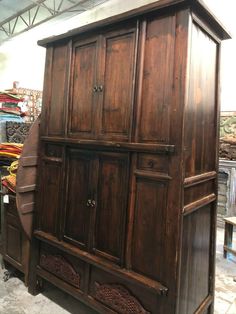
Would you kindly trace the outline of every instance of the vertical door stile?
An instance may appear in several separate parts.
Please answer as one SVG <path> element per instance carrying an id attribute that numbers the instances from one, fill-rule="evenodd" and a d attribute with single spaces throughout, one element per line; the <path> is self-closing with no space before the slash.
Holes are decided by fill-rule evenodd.
<path id="1" fill-rule="evenodd" d="M 134 221 L 135 201 L 136 189 L 136 179 L 134 175 L 134 172 L 136 168 L 137 164 L 137 153 L 133 154 L 132 153 L 131 165 L 130 169 L 129 188 L 130 186 L 129 193 L 127 219 L 127 232 L 125 252 L 125 268 L 129 270 L 129 269 L 133 268 L 132 267 L 131 261 L 132 247 L 133 227 Z"/>
<path id="2" fill-rule="evenodd" d="M 68 74 L 67 85 L 66 87 L 67 93 L 65 97 L 65 113 L 64 111 L 65 117 L 65 128 L 64 126 L 65 132 L 65 136 L 67 139 L 69 131 L 69 126 L 70 108 L 71 90 L 71 86 L 73 82 L 72 79 L 72 72 L 73 64 L 72 66 L 73 56 L 73 43 L 71 39 L 68 44 L 68 61 L 67 68 Z"/>
<path id="3" fill-rule="evenodd" d="M 98 96 L 97 102 L 96 115 L 97 119 L 95 120 L 97 121 L 96 126 L 96 137 L 97 139 L 102 132 L 103 118 L 103 107 L 105 88 L 106 90 L 105 81 L 105 69 L 106 49 L 106 37 L 103 35 L 99 35 L 98 44 L 99 49 L 98 50 L 97 74 L 97 86 L 101 88 L 102 86 L 102 92 L 98 92 L 97 96 Z"/>
<path id="4" fill-rule="evenodd" d="M 51 95 L 52 89 L 51 91 L 52 78 L 53 58 L 53 47 L 51 46 L 47 49 L 46 56 L 45 66 L 44 83 L 43 92 L 42 107 L 41 118 L 40 135 L 48 136 L 48 126 L 50 107 L 51 99 Z"/>
<path id="5" fill-rule="evenodd" d="M 70 134 L 71 130 L 71 125 L 72 107 L 72 103 L 74 83 L 74 76 L 75 58 L 75 54 L 74 43 L 75 42 L 71 41 L 71 69 L 69 79 L 68 99 L 68 107 L 67 112 L 68 116 L 67 131 L 67 136 Z"/>
<path id="6" fill-rule="evenodd" d="M 64 179 L 64 189 L 63 202 L 61 212 L 61 217 L 59 235 L 61 241 L 63 237 L 63 236 L 65 233 L 65 228 L 66 214 L 66 210 L 68 202 L 68 186 L 69 186 L 68 182 L 69 178 L 68 179 L 69 161 L 68 151 L 67 147 L 65 147 L 64 152 L 64 157 L 63 164 L 65 172 L 63 179 Z"/>
<path id="7" fill-rule="evenodd" d="M 138 138 L 139 126 L 141 118 L 142 95 L 143 75 L 144 64 L 145 54 L 145 46 L 146 36 L 147 22 L 148 21 L 144 20 L 140 23 L 140 28 L 139 41 L 138 46 L 139 44 L 139 52 L 137 64 L 137 82 L 135 94 L 135 105 L 136 103 L 134 114 L 135 118 L 134 123 L 134 141 L 138 143 Z"/>
<path id="8" fill-rule="evenodd" d="M 98 192 L 97 194 L 98 188 L 98 184 L 99 164 L 99 158 L 95 152 L 94 153 L 94 158 L 91 165 L 90 172 L 90 193 L 89 197 L 90 197 L 92 202 L 93 202 L 91 207 L 90 208 L 90 220 L 89 225 L 90 225 L 89 229 L 88 250 L 90 252 L 92 252 L 94 248 L 95 238 L 95 232 L 96 218 L 98 202 Z"/>
<path id="9" fill-rule="evenodd" d="M 130 119 L 130 125 L 129 142 L 134 142 L 135 127 L 136 115 L 135 116 L 136 108 L 136 94 L 137 82 L 138 72 L 138 68 L 139 62 L 138 64 L 139 39 L 140 41 L 141 24 L 140 20 L 137 20 L 136 25 L 135 43 L 134 60 L 133 76 L 132 87 L 133 91 L 132 98 L 132 103 Z"/>
<path id="10" fill-rule="evenodd" d="M 67 147 L 63 146 L 62 161 L 62 170 L 61 168 L 62 173 L 61 177 L 62 177 L 60 190 L 61 196 L 61 205 L 59 209 L 59 213 L 57 219 L 57 238 L 61 241 L 63 237 L 63 233 L 64 227 L 63 223 L 65 220 L 65 214 L 64 212 L 66 207 L 67 197 L 67 191 L 68 187 L 67 180 L 67 171 L 66 166 L 67 168 L 66 161 L 66 148 Z"/>

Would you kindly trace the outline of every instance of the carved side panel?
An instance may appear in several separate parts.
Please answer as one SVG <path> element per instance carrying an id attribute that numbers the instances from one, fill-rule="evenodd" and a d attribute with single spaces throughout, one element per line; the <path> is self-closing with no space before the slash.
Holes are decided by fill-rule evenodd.
<path id="1" fill-rule="evenodd" d="M 236 113 L 234 112 L 223 112 L 221 113 L 220 122 L 220 136 L 219 157 L 221 158 L 231 160 L 235 160 L 236 158 Z"/>
<path id="2" fill-rule="evenodd" d="M 80 276 L 75 270 L 69 262 L 63 257 L 59 255 L 48 255 L 42 254 L 40 258 L 40 266 L 63 280 L 64 280 L 79 288 L 80 286 Z"/>
<path id="3" fill-rule="evenodd" d="M 223 112 L 222 114 L 221 112 L 220 123 L 220 138 L 227 137 L 235 137 L 236 135 L 236 112 Z"/>
<path id="4" fill-rule="evenodd" d="M 95 282 L 95 298 L 101 302 L 108 306 L 118 313 L 123 314 L 150 314 L 150 312 L 146 311 L 142 306 L 138 300 L 133 296 L 130 293 L 127 289 L 120 285 L 116 284 L 100 284 L 97 282 Z"/>

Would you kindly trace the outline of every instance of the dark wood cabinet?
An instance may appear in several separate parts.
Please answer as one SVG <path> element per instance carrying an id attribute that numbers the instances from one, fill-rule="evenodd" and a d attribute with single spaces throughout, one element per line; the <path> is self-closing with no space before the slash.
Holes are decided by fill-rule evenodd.
<path id="1" fill-rule="evenodd" d="M 16 201 L 15 195 L 11 194 L 5 194 L 6 199 L 3 203 L 3 195 L 1 195 L 1 209 L 2 213 L 1 232 L 1 246 L 2 244 L 1 253 L 2 257 L 6 267 L 7 271 L 4 276 L 6 281 L 14 272 L 11 267 L 17 270 L 24 274 L 24 282 L 27 287 L 28 285 L 29 266 L 30 250 L 30 242 L 22 228 L 21 224 L 17 210 Z"/>
<path id="2" fill-rule="evenodd" d="M 216 220 L 218 122 L 219 102 L 218 92 L 220 41 L 230 37 L 222 26 L 200 1 L 176 0 L 161 0 L 151 4 L 103 21 L 39 42 L 47 48 L 43 104 L 40 131 L 40 151 L 38 171 L 38 181 L 29 291 L 36 294 L 40 280 L 48 280 L 87 304 L 100 313 L 135 313 L 172 314 L 213 313 L 215 228 Z"/>

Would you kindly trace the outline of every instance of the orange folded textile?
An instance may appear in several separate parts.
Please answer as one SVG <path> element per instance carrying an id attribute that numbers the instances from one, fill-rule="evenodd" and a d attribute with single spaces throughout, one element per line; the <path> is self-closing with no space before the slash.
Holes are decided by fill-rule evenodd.
<path id="1" fill-rule="evenodd" d="M 9 175 L 2 178 L 2 185 L 4 186 L 14 193 L 16 193 L 16 176 L 12 175 Z"/>
<path id="2" fill-rule="evenodd" d="M 8 143 L 1 143 L 0 146 L 0 157 L 2 156 L 13 157 L 18 159 L 19 158 L 22 151 L 23 145 L 24 144 Z"/>

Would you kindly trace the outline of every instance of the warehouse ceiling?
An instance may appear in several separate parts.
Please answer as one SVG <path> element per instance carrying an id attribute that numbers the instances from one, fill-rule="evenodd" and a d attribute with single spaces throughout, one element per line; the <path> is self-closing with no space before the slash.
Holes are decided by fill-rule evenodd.
<path id="1" fill-rule="evenodd" d="M 109 1 L 107 0 L 0 0 L 0 43 L 8 39 L 21 33 L 29 30 L 34 27 L 53 19 L 56 20 L 68 18 L 70 17 L 91 9 L 96 6 L 100 4 Z"/>

